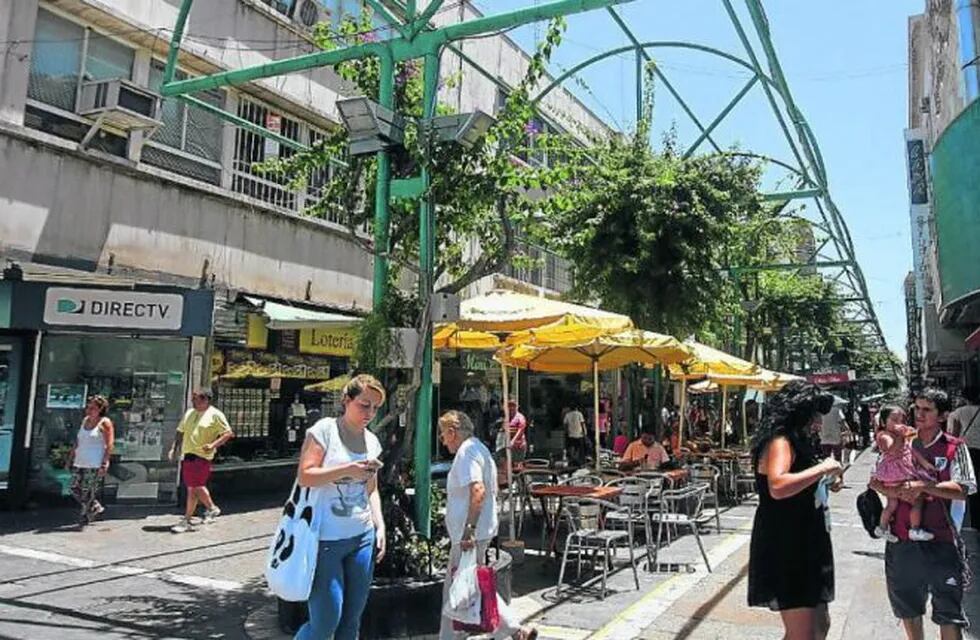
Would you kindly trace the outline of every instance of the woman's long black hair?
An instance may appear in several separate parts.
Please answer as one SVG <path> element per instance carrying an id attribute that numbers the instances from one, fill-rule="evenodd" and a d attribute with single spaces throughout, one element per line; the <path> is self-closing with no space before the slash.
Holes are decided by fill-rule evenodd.
<path id="1" fill-rule="evenodd" d="M 760 458 L 766 447 L 775 437 L 782 436 L 788 439 L 797 458 L 808 466 L 816 461 L 817 453 L 810 427 L 816 414 L 829 412 L 833 404 L 833 396 L 822 391 L 815 385 L 802 381 L 792 381 L 770 397 L 767 402 L 768 412 L 753 436 L 752 447 L 753 467 L 757 466 Z"/>

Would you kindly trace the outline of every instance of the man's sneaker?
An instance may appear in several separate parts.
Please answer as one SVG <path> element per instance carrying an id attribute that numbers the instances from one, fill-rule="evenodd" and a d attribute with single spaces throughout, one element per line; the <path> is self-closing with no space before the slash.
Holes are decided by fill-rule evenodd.
<path id="1" fill-rule="evenodd" d="M 212 509 L 205 510 L 203 521 L 204 524 L 208 524 L 213 522 L 217 517 L 221 515 L 221 509 L 216 506 Z"/>
<path id="2" fill-rule="evenodd" d="M 185 517 L 183 518 L 176 524 L 171 527 L 171 532 L 176 533 L 183 533 L 195 530 L 189 519 Z"/>
<path id="3" fill-rule="evenodd" d="M 92 508 L 88 516 L 90 521 L 101 515 L 105 512 L 105 507 L 99 503 L 95 503 Z"/>
<path id="4" fill-rule="evenodd" d="M 899 541 L 898 537 L 892 533 L 888 528 L 876 527 L 874 532 L 876 537 L 885 539 L 888 542 L 894 543 Z"/>
<path id="5" fill-rule="evenodd" d="M 912 541 L 922 541 L 920 542 L 930 541 L 934 539 L 934 534 L 930 532 L 920 528 L 913 528 L 909 530 L 909 539 Z"/>

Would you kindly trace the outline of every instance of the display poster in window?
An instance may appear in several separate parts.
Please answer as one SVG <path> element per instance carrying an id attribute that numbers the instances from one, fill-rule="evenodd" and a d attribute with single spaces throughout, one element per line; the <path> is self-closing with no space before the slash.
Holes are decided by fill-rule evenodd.
<path id="1" fill-rule="evenodd" d="M 282 116 L 271 112 L 266 114 L 265 124 L 265 128 L 276 134 L 281 134 Z M 278 142 L 268 137 L 264 137 L 264 153 L 266 158 L 279 155 L 280 146 Z"/>
<path id="2" fill-rule="evenodd" d="M 172 383 L 174 372 L 134 372 L 133 377 L 132 401 L 129 409 L 122 414 L 123 424 L 117 425 L 118 432 L 116 443 L 117 450 L 123 461 L 161 461 L 167 402 L 167 387 Z"/>
<path id="3" fill-rule="evenodd" d="M 48 385 L 46 400 L 46 408 L 54 410 L 67 409 L 84 409 L 87 395 L 87 385 L 74 383 L 52 383 Z"/>

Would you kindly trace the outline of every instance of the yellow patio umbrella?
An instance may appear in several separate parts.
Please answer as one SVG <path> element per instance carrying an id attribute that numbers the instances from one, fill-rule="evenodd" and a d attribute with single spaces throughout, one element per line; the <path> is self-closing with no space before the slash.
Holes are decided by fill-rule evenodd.
<path id="1" fill-rule="evenodd" d="M 501 347 L 501 342 L 497 335 L 489 332 L 464 329 L 455 323 L 436 325 L 433 335 L 433 349 L 442 349 L 483 350 L 495 350 Z"/>
<path id="2" fill-rule="evenodd" d="M 500 333 L 508 333 L 552 324 L 567 319 L 574 320 L 577 324 L 593 326 L 605 330 L 617 330 L 631 328 L 635 325 L 628 316 L 567 302 L 504 290 L 495 290 L 461 302 L 459 326 L 464 329 Z"/>
<path id="3" fill-rule="evenodd" d="M 351 377 L 349 374 L 345 374 L 317 383 L 304 386 L 304 391 L 322 392 L 334 392 L 342 390 L 345 385 L 350 381 Z"/>
<path id="4" fill-rule="evenodd" d="M 729 386 L 744 386 L 748 388 L 767 392 L 776 391 L 792 380 L 802 380 L 802 377 L 760 368 L 758 374 L 744 375 L 709 375 L 708 380 L 715 384 L 720 385 L 726 393 Z M 743 409 L 742 416 L 742 422 L 743 442 L 747 440 L 747 415 Z M 722 446 L 724 446 L 724 431 L 722 437 Z"/>
<path id="5" fill-rule="evenodd" d="M 497 352 L 494 357 L 503 365 L 543 372 L 566 373 L 586 373 L 591 371 L 593 375 L 595 436 L 597 469 L 599 464 L 599 391 L 598 374 L 600 370 L 616 369 L 628 364 L 644 364 L 648 365 L 678 363 L 690 358 L 692 353 L 688 347 L 671 336 L 635 329 L 608 333 L 592 330 L 584 330 L 571 320 L 551 327 L 543 327 L 512 338 L 517 342 Z"/>
<path id="6" fill-rule="evenodd" d="M 693 379 L 710 378 L 717 383 L 717 376 L 751 376 L 758 375 L 761 369 L 758 365 L 711 347 L 688 339 L 684 344 L 692 350 L 692 357 L 685 362 L 667 366 L 671 378 L 682 381 L 680 424 L 680 432 L 678 436 L 678 446 L 682 446 L 685 421 L 687 382 Z M 723 394 L 722 405 L 722 442 L 724 445 L 724 432 L 727 419 L 727 385 L 721 384 Z"/>

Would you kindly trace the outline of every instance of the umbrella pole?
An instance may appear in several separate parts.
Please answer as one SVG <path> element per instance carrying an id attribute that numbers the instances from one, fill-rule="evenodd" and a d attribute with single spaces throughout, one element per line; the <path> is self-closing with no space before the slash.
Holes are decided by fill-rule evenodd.
<path id="1" fill-rule="evenodd" d="M 593 359 L 593 377 L 594 399 L 594 424 L 595 432 L 594 436 L 595 440 L 595 457 L 596 471 L 600 470 L 600 429 L 599 406 L 599 386 L 598 363 L 598 359 Z"/>
<path id="2" fill-rule="evenodd" d="M 509 523 L 509 533 L 511 542 L 516 540 L 516 532 L 515 517 L 516 513 L 513 477 L 512 454 L 510 444 L 510 419 L 508 405 L 508 378 L 506 365 L 501 364 L 503 403 L 504 423 L 503 427 L 506 433 L 505 450 L 505 458 L 509 503 L 509 510 L 510 514 Z"/>
<path id="3" fill-rule="evenodd" d="M 677 454 L 679 455 L 679 449 L 683 447 L 684 431 L 685 427 L 687 391 L 687 382 L 686 378 L 682 378 L 681 394 L 680 415 L 678 439 L 678 450 Z"/>
<path id="4" fill-rule="evenodd" d="M 728 391 L 728 386 L 724 385 L 722 388 L 721 434 L 720 438 L 721 446 L 722 450 L 725 448 L 726 438 L 727 411 Z"/>
<path id="5" fill-rule="evenodd" d="M 747 386 L 744 394 L 743 392 L 742 403 L 742 436 L 743 434 L 742 442 L 743 446 L 748 447 L 747 420 L 747 407 L 746 403 L 748 387 Z"/>

